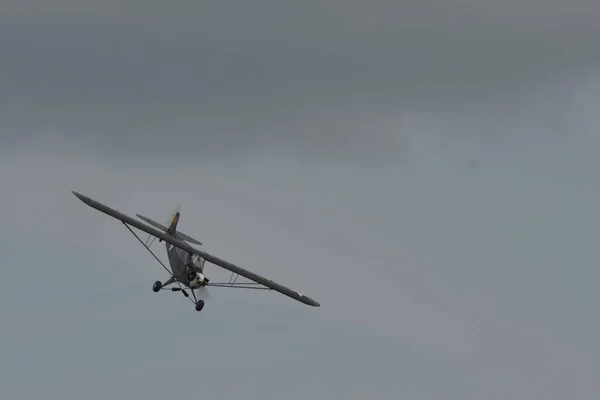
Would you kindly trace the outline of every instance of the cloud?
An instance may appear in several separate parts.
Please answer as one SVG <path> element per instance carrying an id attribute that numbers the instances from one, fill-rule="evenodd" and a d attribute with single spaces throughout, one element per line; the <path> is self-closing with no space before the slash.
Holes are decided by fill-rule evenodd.
<path id="1" fill-rule="evenodd" d="M 382 335 L 397 346 L 418 352 L 409 357 L 395 353 L 395 364 L 411 370 L 409 376 L 437 383 L 435 395 L 444 388 L 446 397 L 481 398 L 481 393 L 492 391 L 504 397 L 563 398 L 566 394 L 595 392 L 596 343 L 600 325 L 595 317 L 597 270 L 597 207 L 598 191 L 596 115 L 579 106 L 598 98 L 591 83 L 560 110 L 575 109 L 566 120 L 577 134 L 552 137 L 543 132 L 514 131 L 511 140 L 478 136 L 477 126 L 490 126 L 488 117 L 470 113 L 410 114 L 403 124 L 414 134 L 407 137 L 410 148 L 406 162 L 383 165 L 326 159 L 315 160 L 300 154 L 258 152 L 252 157 L 209 157 L 181 160 L 175 157 L 117 156 L 69 141 L 60 136 L 40 138 L 3 155 L 0 161 L 1 203 L 0 251 L 28 265 L 17 279 L 42 279 L 48 286 L 99 277 L 93 290 L 73 289 L 68 292 L 90 297 L 88 307 L 105 311 L 118 302 L 128 313 L 137 310 L 133 288 L 146 281 L 146 293 L 163 272 L 120 224 L 83 205 L 70 192 L 73 188 L 130 214 L 141 213 L 161 221 L 178 205 L 182 205 L 181 229 L 205 243 L 206 250 L 297 289 L 322 303 L 316 314 L 276 294 L 247 295 L 218 292 L 209 305 L 218 326 L 233 313 L 251 313 L 270 303 L 282 322 L 296 311 L 317 332 L 321 318 L 346 329 L 363 331 L 369 344 Z M 162 311 L 186 319 L 187 311 L 176 298 L 157 299 Z M 47 298 L 62 312 L 69 294 L 54 290 Z M 43 242 L 44 262 L 34 262 L 28 248 Z M 406 381 L 406 391 L 423 396 L 428 390 Z M 520 121 L 508 123 L 514 127 L 527 126 L 526 111 Z M 499 119 L 516 116 L 499 110 Z M 82 263 L 95 272 L 84 273 L 79 267 Z M 358 339 L 345 348 L 366 345 Z M 479 162 L 470 169 L 467 161 L 475 157 Z M 108 293 L 115 299 L 94 302 Z M 105 379 L 114 379 L 103 369 L 98 370 Z M 377 380 L 387 394 L 395 391 Z M 445 144 L 440 138 L 445 134 L 453 135 Z M 542 107 L 541 117 L 554 107 Z M 102 318 L 118 318 L 106 311 Z M 449 371 L 457 380 L 446 381 Z M 246 303 L 241 311 L 236 302 Z"/>
<path id="2" fill-rule="evenodd" d="M 215 4 L 135 2 L 38 3 L 38 15 L 20 2 L 10 2 L 0 18 L 0 45 L 7 56 L 1 67 L 0 172 L 3 227 L 0 250 L 16 259 L 32 243 L 48 241 L 47 261 L 56 266 L 54 278 L 30 256 L 25 276 L 68 281 L 69 276 L 83 277 L 70 254 L 88 254 L 111 271 L 93 273 L 104 283 L 93 290 L 95 299 L 146 279 L 149 288 L 161 270 L 147 267 L 153 262 L 119 224 L 80 203 L 69 191 L 77 190 L 128 213 L 140 213 L 159 220 L 182 204 L 182 230 L 204 242 L 208 251 L 295 288 L 322 302 L 317 314 L 295 307 L 282 297 L 245 297 L 224 293 L 210 306 L 222 316 L 244 300 L 247 314 L 268 304 L 281 305 L 282 321 L 297 309 L 309 328 L 317 330 L 320 317 L 345 328 L 360 327 L 372 341 L 378 334 L 419 353 L 393 365 L 420 365 L 414 377 L 438 383 L 431 397 L 480 398 L 483 391 L 508 397 L 564 398 L 566 394 L 595 392 L 596 340 L 600 327 L 592 305 L 597 304 L 596 235 L 598 122 L 595 105 L 598 99 L 597 3 L 544 7 L 533 1 L 501 3 L 462 1 L 431 4 L 336 2 L 285 4 L 273 2 Z M 427 375 L 443 359 L 453 365 Z M 418 398 L 426 390 L 406 384 Z M 450 370 L 459 381 L 446 382 Z"/>
<path id="3" fill-rule="evenodd" d="M 72 290 L 93 298 L 130 288 L 113 301 L 133 298 L 131 287 L 147 280 L 147 289 L 163 272 L 120 224 L 83 205 L 69 191 L 75 189 L 132 215 L 138 212 L 160 220 L 182 203 L 181 229 L 204 242 L 206 250 L 310 295 L 323 304 L 314 315 L 276 294 L 266 293 L 260 298 L 218 292 L 208 306 L 226 316 L 237 301 L 248 301 L 247 307 L 259 307 L 258 301 L 280 306 L 282 315 L 297 310 L 317 328 L 320 318 L 382 336 L 420 353 L 420 363 L 426 353 L 442 359 L 460 360 L 461 371 L 478 371 L 477 393 L 482 390 L 516 396 L 563 398 L 566 393 L 594 392 L 595 341 L 600 327 L 594 309 L 597 282 L 595 232 L 600 222 L 594 215 L 599 192 L 580 161 L 591 162 L 597 158 L 575 140 L 566 148 L 559 139 L 498 154 L 484 143 L 449 142 L 443 149 L 433 137 L 412 136 L 411 162 L 404 165 L 370 166 L 279 158 L 215 159 L 173 164 L 155 162 L 153 158 L 115 159 L 88 149 L 84 153 L 68 142 L 41 142 L 2 157 L 0 178 L 3 183 L 1 219 L 4 223 L 0 242 L 12 248 L 8 254 L 20 254 L 22 243 L 47 243 L 46 263 L 56 266 L 44 282 L 67 282 L 102 275 L 94 291 Z M 30 263 L 23 277 L 48 276 L 46 265 Z M 561 158 L 572 161 L 570 170 L 554 165 L 552 155 L 560 150 Z M 470 170 L 463 161 L 477 149 L 481 164 Z M 77 267 L 83 263 L 94 269 L 105 263 L 108 271 L 85 274 Z M 163 300 L 174 308 L 182 306 L 175 300 Z M 48 297 L 54 301 L 67 294 L 55 293 Z M 415 128 L 427 122 L 414 120 Z M 85 254 L 96 260 L 86 263 Z M 120 276 L 111 284 L 110 276 Z"/>
<path id="4" fill-rule="evenodd" d="M 77 2 L 9 2 L 3 9 L 0 47 L 4 55 L 0 73 L 1 134 L 15 140 L 53 132 L 115 151 L 118 147 L 128 153 L 172 146 L 172 138 L 180 139 L 178 151 L 189 153 L 237 153 L 264 146 L 292 146 L 329 152 L 349 145 L 352 156 L 357 148 L 371 155 L 396 145 L 391 129 L 377 121 L 403 119 L 408 113 L 451 108 L 461 104 L 494 104 L 497 98 L 510 103 L 513 93 L 586 71 L 598 61 L 597 29 L 598 7 L 593 3 L 578 2 L 565 6 L 548 7 L 533 1 L 505 4 L 462 1 L 423 4 L 415 2 L 326 2 L 287 4 L 267 0 L 256 2 L 221 2 L 213 4 L 190 2 Z"/>

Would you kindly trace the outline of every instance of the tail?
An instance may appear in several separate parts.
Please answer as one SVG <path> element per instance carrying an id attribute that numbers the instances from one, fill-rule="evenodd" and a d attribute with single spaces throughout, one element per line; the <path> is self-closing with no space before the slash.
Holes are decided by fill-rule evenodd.
<path id="1" fill-rule="evenodd" d="M 179 205 L 175 211 L 173 218 L 172 216 L 171 222 L 167 230 L 167 234 L 174 235 L 179 221 L 180 213 L 180 207 Z"/>
<path id="2" fill-rule="evenodd" d="M 170 226 L 166 227 L 159 223 L 149 218 L 139 214 L 136 214 L 139 218 L 170 235 L 182 240 L 198 245 L 202 245 L 202 243 L 195 239 L 181 232 L 177 232 L 177 227 L 180 217 L 180 207 L 178 207 L 170 220 Z"/>

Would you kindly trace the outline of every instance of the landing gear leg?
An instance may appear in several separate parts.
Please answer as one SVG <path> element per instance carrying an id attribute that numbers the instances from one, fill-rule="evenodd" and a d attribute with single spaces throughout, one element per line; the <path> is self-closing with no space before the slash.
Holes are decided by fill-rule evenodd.
<path id="1" fill-rule="evenodd" d="M 195 307 L 196 311 L 200 312 L 203 308 L 205 303 L 204 304 L 204 300 L 200 299 L 198 299 L 194 290 L 195 289 L 191 289 L 194 303 L 195 303 Z"/>
<path id="2" fill-rule="evenodd" d="M 156 281 L 153 285 L 153 291 L 156 292 L 157 292 L 169 285 L 173 284 L 175 282 L 175 278 L 172 277 L 163 283 L 159 282 L 161 281 Z"/>

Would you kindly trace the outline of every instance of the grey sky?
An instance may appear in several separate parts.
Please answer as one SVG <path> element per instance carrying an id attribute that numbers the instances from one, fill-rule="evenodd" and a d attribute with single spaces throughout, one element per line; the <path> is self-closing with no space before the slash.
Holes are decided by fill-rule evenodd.
<path id="1" fill-rule="evenodd" d="M 3 2 L 0 18 L 0 202 L 0 251 L 4 273 L 0 295 L 0 397 L 19 400 L 42 394 L 49 399 L 128 397 L 156 399 L 169 395 L 234 398 L 455 399 L 540 399 L 589 398 L 598 392 L 600 322 L 595 309 L 599 296 L 597 205 L 600 197 L 598 119 L 600 6 L 595 2 L 482 2 L 459 0 L 448 2 L 348 2 L 326 1 L 293 5 L 273 1 L 200 3 L 196 2 Z M 77 190 L 131 215 L 138 212 L 161 221 L 182 204 L 181 229 L 205 243 L 206 250 L 297 289 L 321 302 L 319 310 L 303 306 L 275 293 L 215 291 L 200 315 L 181 297 L 149 290 L 162 270 L 122 226 L 78 201 L 69 191 Z"/>
<path id="2" fill-rule="evenodd" d="M 127 153 L 140 146 L 139 134 L 147 134 L 158 148 L 168 148 L 163 135 L 185 137 L 186 148 L 203 154 L 257 146 L 257 140 L 331 151 L 342 144 L 382 151 L 376 140 L 364 140 L 364 128 L 352 129 L 357 122 L 401 115 L 411 109 L 435 109 L 455 106 L 470 98 L 503 98 L 530 85 L 549 83 L 570 72 L 578 73 L 599 60 L 598 34 L 600 7 L 595 2 L 541 3 L 531 0 L 517 3 L 464 1 L 440 2 L 348 2 L 326 1 L 292 4 L 262 0 L 256 2 L 228 1 L 216 3 L 197 2 L 109 1 L 100 2 L 9 2 L 3 9 L 0 27 L 3 58 L 0 71 L 2 126 L 15 134 L 54 130 L 79 136 L 104 135 L 96 140 L 108 148 L 115 135 Z"/>

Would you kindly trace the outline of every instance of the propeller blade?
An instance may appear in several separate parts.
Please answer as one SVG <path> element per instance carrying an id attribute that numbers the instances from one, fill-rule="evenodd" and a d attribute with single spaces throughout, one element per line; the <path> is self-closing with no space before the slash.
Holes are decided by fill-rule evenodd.
<path id="1" fill-rule="evenodd" d="M 210 292 L 208 291 L 207 287 L 201 287 L 197 289 L 195 289 L 195 291 L 196 295 L 199 300 L 201 299 L 205 301 L 206 302 L 211 296 Z"/>

